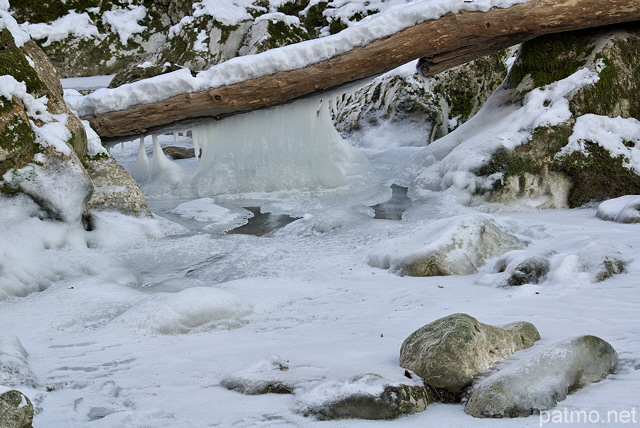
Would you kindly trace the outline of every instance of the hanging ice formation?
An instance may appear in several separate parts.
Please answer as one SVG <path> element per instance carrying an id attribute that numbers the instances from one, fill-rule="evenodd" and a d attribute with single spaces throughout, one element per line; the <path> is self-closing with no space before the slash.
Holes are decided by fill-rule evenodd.
<path id="1" fill-rule="evenodd" d="M 203 124 L 193 129 L 193 142 L 196 150 L 202 149 L 202 153 L 193 182 L 194 193 L 205 196 L 227 193 L 260 192 L 299 189 L 323 189 L 347 186 L 354 188 L 369 184 L 374 169 L 363 154 L 343 140 L 332 124 L 328 103 L 311 98 L 275 108 L 257 111 Z"/>
<path id="2" fill-rule="evenodd" d="M 130 174 L 139 184 L 145 193 L 153 195 L 157 194 L 176 193 L 184 183 L 184 179 L 185 173 L 181 167 L 166 157 L 158 140 L 158 136 L 153 134 L 152 138 L 153 150 L 153 154 L 151 162 L 149 161 L 146 150 L 144 137 L 140 138 L 137 160 L 131 169 Z"/>

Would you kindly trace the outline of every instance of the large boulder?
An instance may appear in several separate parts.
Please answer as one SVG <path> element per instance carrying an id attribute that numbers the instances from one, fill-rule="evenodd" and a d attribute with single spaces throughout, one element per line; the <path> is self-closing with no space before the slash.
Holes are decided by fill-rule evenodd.
<path id="1" fill-rule="evenodd" d="M 33 428 L 32 423 L 34 415 L 34 408 L 30 400 L 26 395 L 19 391 L 10 389 L 0 385 L 0 427 L 5 428 Z"/>
<path id="2" fill-rule="evenodd" d="M 507 201 L 523 198 L 545 200 L 544 207 L 574 207 L 623 195 L 640 193 L 640 167 L 637 162 L 638 133 L 640 129 L 640 103 L 637 96 L 637 78 L 640 67 L 634 59 L 640 52 L 640 31 L 636 24 L 543 36 L 524 44 L 504 84 L 514 106 L 523 105 L 523 113 L 535 117 L 533 105 L 539 101 L 548 112 L 545 120 L 534 123 L 530 135 L 523 143 L 514 144 L 511 138 L 505 138 L 505 143 L 474 173 L 486 179 L 485 191 L 491 201 Z M 577 78 L 583 70 L 591 71 L 592 77 Z"/>
<path id="3" fill-rule="evenodd" d="M 70 111 L 63 99 L 63 90 L 55 69 L 40 48 L 23 33 L 12 34 L 7 27 L 0 31 L 0 77 L 2 81 L 0 95 L 0 191 L 11 194 L 24 193 L 40 206 L 45 215 L 52 219 L 69 222 L 79 222 L 88 208 L 116 210 L 128 214 L 150 214 L 148 207 L 136 183 L 110 156 L 101 145 L 99 137 L 88 128 L 92 141 L 87 137 L 88 132 L 81 120 Z M 4 15 L 3 20 L 12 20 L 10 16 Z M 17 32 L 17 24 L 10 27 Z"/>
<path id="4" fill-rule="evenodd" d="M 304 394 L 299 401 L 302 409 L 301 413 L 307 416 L 314 416 L 320 420 L 343 419 L 357 418 L 374 420 L 385 419 L 394 419 L 404 415 L 416 413 L 425 410 L 428 405 L 434 401 L 430 393 L 421 385 L 409 381 L 405 383 L 391 382 L 376 374 L 364 374 L 343 381 L 322 383 Z"/>
<path id="5" fill-rule="evenodd" d="M 502 328 L 482 323 L 469 315 L 458 313 L 441 318 L 426 325 L 415 331 L 403 342 L 400 352 L 400 366 L 411 370 L 424 379 L 426 384 L 439 390 L 454 393 L 451 400 L 456 401 L 463 389 L 470 385 L 476 376 L 513 355 L 516 351 L 530 347 L 540 338 L 538 331 L 530 322 L 517 322 L 506 325 Z"/>
<path id="6" fill-rule="evenodd" d="M 484 215 L 466 215 L 435 221 L 425 226 L 414 228 L 410 234 L 384 241 L 369 255 L 368 263 L 372 266 L 390 270 L 400 275 L 415 276 L 464 275 L 475 273 L 489 259 L 511 250 L 524 247 L 528 242 L 509 226 L 501 224 L 492 217 Z"/>
<path id="7" fill-rule="evenodd" d="M 567 395 L 588 384 L 600 381 L 616 369 L 618 358 L 617 353 L 609 343 L 595 336 L 582 336 L 553 344 L 543 348 L 524 358 L 511 364 L 480 381 L 474 388 L 465 407 L 466 413 L 479 418 L 497 418 L 526 416 L 554 407 L 558 401 L 564 400 Z"/>

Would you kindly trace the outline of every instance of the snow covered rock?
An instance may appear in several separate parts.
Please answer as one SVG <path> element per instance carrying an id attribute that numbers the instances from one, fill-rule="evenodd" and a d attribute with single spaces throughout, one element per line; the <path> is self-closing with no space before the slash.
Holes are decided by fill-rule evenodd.
<path id="1" fill-rule="evenodd" d="M 289 394 L 293 393 L 294 387 L 292 379 L 287 379 L 287 373 L 289 370 L 289 362 L 278 356 L 274 355 L 268 359 L 260 361 L 245 369 L 227 377 L 222 380 L 221 385 L 225 388 L 249 395 L 259 395 L 271 393 L 280 394 Z"/>
<path id="2" fill-rule="evenodd" d="M 496 284 L 500 286 L 517 286 L 527 284 L 536 284 L 542 281 L 551 268 L 551 264 L 548 257 L 543 254 L 538 254 L 523 250 L 515 250 L 505 254 L 498 259 L 494 267 L 494 271 L 502 274 L 500 279 Z"/>
<path id="3" fill-rule="evenodd" d="M 404 383 L 391 382 L 377 374 L 364 374 L 340 381 L 323 383 L 304 393 L 299 400 L 301 408 L 300 412 L 306 416 L 314 416 L 321 420 L 356 418 L 363 419 L 394 419 L 404 415 L 420 412 L 433 402 L 433 398 L 422 385 L 408 380 Z"/>
<path id="4" fill-rule="evenodd" d="M 621 223 L 640 223 L 640 195 L 626 195 L 618 198 L 605 201 L 599 204 L 596 214 L 598 218 L 605 220 L 613 221 Z"/>
<path id="5" fill-rule="evenodd" d="M 508 358 L 517 351 L 532 346 L 540 337 L 536 328 L 530 323 L 522 321 L 509 324 L 501 328 L 481 323 L 469 315 L 458 313 L 441 318 L 418 329 L 405 339 L 400 349 L 400 366 L 411 370 L 424 379 L 426 384 L 439 390 L 453 393 L 451 401 L 455 401 L 460 398 L 459 393 L 472 382 L 473 378 Z"/>
<path id="6" fill-rule="evenodd" d="M 368 263 L 372 266 L 390 270 L 400 275 L 415 276 L 463 275 L 475 273 L 489 258 L 497 256 L 507 251 L 526 246 L 527 242 L 524 238 L 517 236 L 515 228 L 501 224 L 492 217 L 484 215 L 465 215 L 457 217 L 439 220 L 412 230 L 410 234 L 384 241 L 369 255 Z"/>
<path id="7" fill-rule="evenodd" d="M 616 369 L 618 358 L 617 353 L 609 343 L 597 337 L 587 335 L 552 344 L 504 367 L 476 384 L 465 407 L 465 412 L 475 417 L 484 418 L 489 417 L 498 418 L 527 416 L 554 407 L 556 403 L 565 399 L 567 395 L 588 384 L 600 381 Z"/>
<path id="8" fill-rule="evenodd" d="M 10 389 L 0 385 L 0 427 L 5 428 L 32 428 L 32 423 L 34 415 L 34 408 L 30 400 L 26 395 L 19 391 Z"/>

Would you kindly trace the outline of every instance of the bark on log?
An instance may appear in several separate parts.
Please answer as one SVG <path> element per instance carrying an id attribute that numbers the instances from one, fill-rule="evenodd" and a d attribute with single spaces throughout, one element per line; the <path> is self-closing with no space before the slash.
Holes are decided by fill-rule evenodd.
<path id="1" fill-rule="evenodd" d="M 426 21 L 329 59 L 296 70 L 284 71 L 201 92 L 183 94 L 158 102 L 136 105 L 123 110 L 84 116 L 101 137 L 125 137 L 157 131 L 172 123 L 196 118 L 209 117 L 218 118 L 284 103 L 300 97 L 379 74 L 421 57 L 420 70 L 425 76 L 431 76 L 485 55 L 542 35 L 640 20 L 640 0 L 531 0 L 505 9 L 493 9 L 487 12 L 464 12 L 446 15 L 436 20 Z"/>

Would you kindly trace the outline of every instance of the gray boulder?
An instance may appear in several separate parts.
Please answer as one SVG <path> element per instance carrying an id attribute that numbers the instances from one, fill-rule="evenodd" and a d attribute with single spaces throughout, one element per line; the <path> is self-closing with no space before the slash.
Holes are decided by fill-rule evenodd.
<path id="1" fill-rule="evenodd" d="M 479 418 L 497 418 L 527 416 L 554 407 L 558 401 L 565 399 L 567 395 L 587 384 L 600 381 L 615 370 L 618 359 L 617 353 L 609 343 L 597 337 L 587 335 L 552 344 L 496 372 L 478 383 L 470 396 L 465 408 L 466 413 Z"/>
<path id="2" fill-rule="evenodd" d="M 28 362 L 28 354 L 19 339 L 13 335 L 0 332 L 0 385 L 4 385 L 14 387 L 21 385 L 33 388 L 37 386 L 35 379 Z M 4 427 L 1 423 L 0 427 Z"/>
<path id="3" fill-rule="evenodd" d="M 0 386 L 0 427 L 5 428 L 32 428 L 32 423 L 34 415 L 34 408 L 29 398 L 20 391 L 10 389 Z"/>
<path id="4" fill-rule="evenodd" d="M 527 322 L 515 322 L 501 328 L 481 323 L 469 315 L 459 313 L 444 317 L 422 327 L 414 332 L 403 342 L 400 352 L 400 366 L 411 370 L 424 379 L 426 384 L 434 388 L 456 393 L 460 392 L 472 382 L 473 378 L 508 358 L 517 351 L 532 346 L 540 337 L 536 327 Z"/>
<path id="5" fill-rule="evenodd" d="M 494 267 L 494 271 L 498 273 L 502 273 L 500 280 L 498 281 L 498 285 L 503 286 L 517 286 L 527 284 L 537 284 L 542 281 L 551 268 L 551 264 L 549 260 L 549 255 L 531 253 L 527 251 L 517 250 L 505 254 L 498 259 Z"/>
<path id="6" fill-rule="evenodd" d="M 423 385 L 411 384 L 393 383 L 376 374 L 364 374 L 342 381 L 324 383 L 307 392 L 301 399 L 303 407 L 302 413 L 306 416 L 314 416 L 321 420 L 344 419 L 354 418 L 371 420 L 394 419 L 404 415 L 420 412 L 435 400 Z"/>

